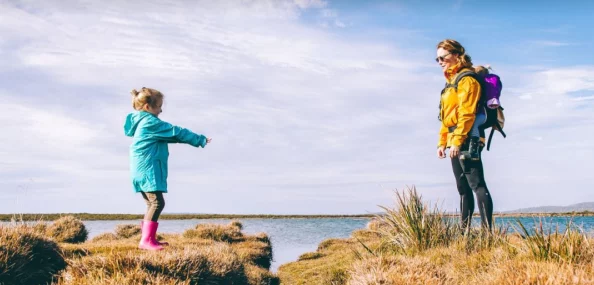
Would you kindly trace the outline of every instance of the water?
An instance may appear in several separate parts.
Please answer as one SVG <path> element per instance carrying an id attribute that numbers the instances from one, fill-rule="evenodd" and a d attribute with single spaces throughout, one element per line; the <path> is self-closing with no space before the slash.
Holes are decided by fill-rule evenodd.
<path id="1" fill-rule="evenodd" d="M 300 255 L 307 252 L 315 251 L 319 243 L 330 238 L 348 238 L 354 230 L 365 228 L 369 220 L 368 218 L 300 218 L 298 219 L 240 219 L 243 226 L 243 232 L 247 234 L 254 234 L 260 232 L 265 232 L 271 239 L 273 251 L 273 262 L 271 265 L 271 271 L 275 272 L 280 265 L 297 260 Z M 231 221 L 228 219 L 194 219 L 190 220 L 163 220 L 159 221 L 159 232 L 164 233 L 181 233 L 187 229 L 192 228 L 196 225 L 205 223 L 214 224 L 227 224 Z M 106 221 L 83 221 L 89 233 L 89 239 L 104 232 L 113 232 L 117 225 L 136 223 L 136 221 L 125 220 Z"/>
<path id="2" fill-rule="evenodd" d="M 586 217 L 570 217 L 565 216 L 561 217 L 501 217 L 495 218 L 495 226 L 506 228 L 511 232 L 520 231 L 518 232 L 523 233 L 517 221 L 523 224 L 526 229 L 532 234 L 536 226 L 538 229 L 541 222 L 542 223 L 542 227 L 545 233 L 558 230 L 561 232 L 565 230 L 570 220 L 572 228 L 584 231 L 584 232 L 589 234 L 590 236 L 594 235 L 594 217 L 590 216 Z M 472 222 L 476 225 L 480 224 L 480 218 L 475 218 Z"/>

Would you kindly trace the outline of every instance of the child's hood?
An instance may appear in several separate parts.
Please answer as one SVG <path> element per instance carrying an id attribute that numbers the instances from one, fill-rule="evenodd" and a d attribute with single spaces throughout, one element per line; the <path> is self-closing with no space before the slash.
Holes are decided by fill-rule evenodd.
<path id="1" fill-rule="evenodd" d="M 134 112 L 127 115 L 124 127 L 124 131 L 127 136 L 134 136 L 134 134 L 138 126 L 140 121 L 144 118 L 148 116 L 152 116 L 150 113 L 142 111 L 138 111 L 140 112 Z"/>

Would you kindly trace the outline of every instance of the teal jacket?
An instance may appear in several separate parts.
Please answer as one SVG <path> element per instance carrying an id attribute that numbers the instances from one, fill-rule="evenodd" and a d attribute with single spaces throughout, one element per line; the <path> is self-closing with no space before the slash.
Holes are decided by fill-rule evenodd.
<path id="1" fill-rule="evenodd" d="M 134 138 L 129 150 L 130 160 L 130 167 L 132 183 L 136 192 L 167 192 L 168 160 L 169 153 L 168 148 L 168 143 L 186 143 L 196 147 L 205 147 L 207 138 L 205 136 L 193 133 L 189 130 L 176 126 L 170 124 L 161 120 L 152 114 L 144 111 L 140 111 L 129 114 L 126 118 L 124 129 L 125 135 Z"/>

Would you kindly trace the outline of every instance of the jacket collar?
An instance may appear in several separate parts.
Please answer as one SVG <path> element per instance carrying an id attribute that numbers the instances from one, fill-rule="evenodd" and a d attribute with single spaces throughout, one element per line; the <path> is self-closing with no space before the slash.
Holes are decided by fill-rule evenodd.
<path id="1" fill-rule="evenodd" d="M 449 68 L 444 72 L 444 75 L 447 81 L 450 82 L 454 79 L 455 75 L 462 69 L 461 63 L 457 63 Z"/>

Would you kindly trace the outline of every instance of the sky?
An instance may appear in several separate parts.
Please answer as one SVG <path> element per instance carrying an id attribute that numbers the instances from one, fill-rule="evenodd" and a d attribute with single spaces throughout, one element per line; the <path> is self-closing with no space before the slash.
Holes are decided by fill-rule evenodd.
<path id="1" fill-rule="evenodd" d="M 449 160 L 436 159 L 436 148 L 439 126 L 437 106 L 445 78 L 435 60 L 437 42 L 450 37 L 462 43 L 476 65 L 490 64 L 503 82 L 501 102 L 505 110 L 507 139 L 495 134 L 490 151 L 483 152 L 486 180 L 497 212 L 542 205 L 566 205 L 593 200 L 594 122 L 594 35 L 593 4 L 582 1 L 566 4 L 555 1 L 376 1 L 289 0 L 227 1 L 63 1 L 0 1 L 0 213 L 143 213 L 146 207 L 140 195 L 134 192 L 129 175 L 128 151 L 132 140 L 123 133 L 124 119 L 132 110 L 130 91 L 144 86 L 160 90 L 166 97 L 160 118 L 213 139 L 204 149 L 181 144 L 170 144 L 168 190 L 164 213 L 275 214 L 360 214 L 380 212 L 379 206 L 393 207 L 397 192 L 414 186 L 424 199 L 450 212 L 459 209 L 459 199 Z"/>

